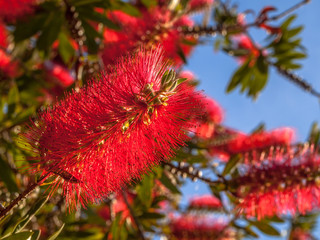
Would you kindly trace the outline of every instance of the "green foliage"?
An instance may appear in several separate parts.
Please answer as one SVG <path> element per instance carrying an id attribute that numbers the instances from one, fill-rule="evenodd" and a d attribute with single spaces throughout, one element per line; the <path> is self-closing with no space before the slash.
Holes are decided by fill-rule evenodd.
<path id="1" fill-rule="evenodd" d="M 190 139 L 173 157 L 143 176 L 124 190 L 128 203 L 121 196 L 121 192 L 108 195 L 102 202 L 89 205 L 87 209 L 79 207 L 71 214 L 63 198 L 63 190 L 52 191 L 47 186 L 57 187 L 57 181 L 71 181 L 72 177 L 67 171 L 62 170 L 57 174 L 57 179 L 51 178 L 20 202 L 18 206 L 0 220 L 0 240 L 26 240 L 121 239 L 138 239 L 140 234 L 136 225 L 139 224 L 147 239 L 162 235 L 171 239 L 170 213 L 191 214 L 198 215 L 197 210 L 191 210 L 179 205 L 179 200 L 183 195 L 186 178 L 196 181 L 200 176 L 214 195 L 223 202 L 223 207 L 218 209 L 220 216 L 226 216 L 230 221 L 226 230 L 233 231 L 236 239 L 241 239 L 246 237 L 259 238 L 261 233 L 271 236 L 279 236 L 279 231 L 273 225 L 285 222 L 281 216 L 262 220 L 246 220 L 245 216 L 234 211 L 239 199 L 234 179 L 241 175 L 240 165 L 244 162 L 244 154 L 233 154 L 227 162 L 218 161 L 211 155 L 210 148 L 217 146 L 222 146 L 233 138 L 233 134 L 229 132 L 222 126 L 212 122 L 214 130 L 212 139 L 201 139 L 190 132 Z M 75 84 L 65 87 L 52 76 L 48 77 L 51 63 L 57 63 L 87 84 L 86 79 L 93 78 L 103 69 L 101 55 L 106 40 L 114 41 L 115 36 L 104 36 L 104 30 L 109 29 L 118 32 L 124 31 L 109 13 L 116 10 L 138 18 L 147 10 L 151 10 L 159 5 L 159 1 L 155 0 L 126 1 L 118 0 L 44 0 L 39 2 L 31 15 L 11 22 L 1 18 L 0 24 L 6 24 L 9 44 L 5 52 L 12 57 L 12 64 L 17 61 L 17 69 L 14 76 L 3 76 L 0 69 L 0 213 L 14 199 L 40 177 L 29 171 L 30 165 L 40 157 L 20 135 L 22 129 L 27 129 L 30 122 L 37 114 L 63 96 L 63 92 L 76 91 Z M 226 92 L 231 92 L 237 89 L 253 98 L 257 98 L 267 84 L 271 67 L 293 70 L 301 68 L 299 61 L 307 56 L 300 37 L 303 26 L 292 26 L 295 15 L 290 16 L 280 24 L 281 33 L 269 33 L 264 42 L 265 46 L 252 40 L 253 49 L 243 49 L 234 45 L 234 37 L 241 33 L 249 36 L 251 26 L 257 27 L 257 23 L 247 27 L 239 23 L 239 12 L 235 6 L 215 1 L 211 20 L 218 35 L 214 43 L 215 51 L 221 50 L 238 59 L 241 63 L 233 74 L 227 86 Z M 142 43 L 149 45 L 158 44 L 157 39 L 170 39 L 171 34 L 177 33 L 180 38 L 184 33 L 184 27 L 176 27 L 175 20 L 193 10 L 189 8 L 189 0 L 170 1 L 164 8 L 170 9 L 173 17 L 170 22 L 158 24 L 155 30 L 142 33 L 138 28 L 136 34 L 142 38 L 136 43 L 137 47 Z M 185 78 L 179 78 L 179 69 L 165 71 L 162 77 L 161 88 L 174 93 L 180 83 L 196 85 Z M 311 231 L 316 224 L 317 214 L 309 214 L 290 219 L 291 230 L 300 229 Z M 194 47 L 205 42 L 196 31 L 181 40 L 185 46 Z M 319 145 L 320 133 L 319 126 L 315 122 L 310 130 L 309 143 Z M 189 60 L 181 45 L 176 45 L 176 53 L 184 64 Z M 259 125 L 253 132 L 264 131 L 264 125 Z M 168 167 L 171 162 L 181 170 Z M 201 209 L 201 214 L 209 212 Z M 183 164 L 190 167 L 182 169 Z M 168 35 L 168 30 L 175 30 Z"/>

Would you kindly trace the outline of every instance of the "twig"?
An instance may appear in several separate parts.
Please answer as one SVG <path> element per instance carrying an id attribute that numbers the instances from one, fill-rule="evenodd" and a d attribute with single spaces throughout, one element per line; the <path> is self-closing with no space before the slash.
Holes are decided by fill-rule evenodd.
<path id="1" fill-rule="evenodd" d="M 223 183 L 220 180 L 216 181 L 213 180 L 202 176 L 202 172 L 199 170 L 193 168 L 195 167 L 189 166 L 181 166 L 181 164 L 178 166 L 176 166 L 171 163 L 167 162 L 168 163 L 163 163 L 171 169 L 171 172 L 179 172 L 186 175 L 186 176 L 191 177 L 192 180 L 194 180 L 198 179 L 210 185 L 215 185 L 219 183 Z"/>
<path id="2" fill-rule="evenodd" d="M 275 67 L 279 73 L 286 77 L 287 79 L 296 84 L 304 90 L 317 97 L 320 98 L 320 93 L 314 89 L 311 85 L 299 76 L 289 70 L 276 65 L 272 63 L 270 64 Z"/>
<path id="3" fill-rule="evenodd" d="M 275 16 L 271 17 L 265 20 L 268 21 L 275 21 L 283 17 L 284 17 L 293 12 L 304 5 L 309 3 L 312 1 L 310 0 L 302 0 L 304 1 L 300 2 L 293 6 L 281 13 Z"/>
<path id="4" fill-rule="evenodd" d="M 137 227 L 138 232 L 140 239 L 145 240 L 145 238 L 143 232 L 142 227 L 139 221 L 135 215 L 133 210 L 130 205 L 128 201 L 127 196 L 125 192 L 125 191 L 122 190 L 121 193 L 125 203 L 135 223 L 135 224 Z"/>
<path id="5" fill-rule="evenodd" d="M 17 206 L 20 201 L 24 198 L 25 198 L 38 186 L 47 178 L 49 174 L 45 174 L 47 175 L 42 176 L 38 181 L 30 185 L 21 193 L 20 193 L 18 197 L 11 201 L 11 203 L 6 207 L 0 210 L 0 219 L 5 216 L 6 216 L 6 214 L 16 206 Z"/>
<path id="6" fill-rule="evenodd" d="M 80 15 L 76 11 L 75 7 L 70 5 L 67 0 L 63 0 L 64 3 L 67 9 L 66 10 L 66 17 L 68 21 L 71 34 L 72 38 L 76 41 L 78 48 L 79 55 L 77 60 L 76 63 L 76 76 L 75 87 L 76 91 L 79 90 L 79 89 L 82 84 L 82 78 L 85 59 L 85 54 L 83 46 L 86 39 L 85 33 L 81 20 L 77 17 Z"/>

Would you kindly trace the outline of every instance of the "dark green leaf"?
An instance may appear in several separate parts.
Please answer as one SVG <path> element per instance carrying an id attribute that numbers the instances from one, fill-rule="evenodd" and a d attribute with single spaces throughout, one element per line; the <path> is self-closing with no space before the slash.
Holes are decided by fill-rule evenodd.
<path id="1" fill-rule="evenodd" d="M 151 204 L 152 200 L 152 192 L 154 184 L 154 176 L 151 174 L 145 174 L 143 179 L 137 188 L 137 193 L 140 200 L 147 208 L 149 208 Z"/>
<path id="2" fill-rule="evenodd" d="M 72 58 L 75 54 L 75 51 L 71 44 L 69 39 L 67 35 L 63 32 L 60 32 L 58 37 L 59 41 L 59 45 L 58 49 L 64 63 L 68 65 L 70 62 Z"/>
<path id="3" fill-rule="evenodd" d="M 59 235 L 63 229 L 65 225 L 64 223 L 57 231 L 48 238 L 48 240 L 55 240 Z"/>
<path id="4" fill-rule="evenodd" d="M 167 176 L 164 171 L 163 173 L 160 179 L 159 179 L 161 183 L 173 193 L 177 194 L 181 194 L 181 192 L 179 190 L 171 181 Z"/>
<path id="5" fill-rule="evenodd" d="M 33 230 L 33 234 L 30 240 L 38 240 L 40 238 L 41 232 L 40 230 Z"/>
<path id="6" fill-rule="evenodd" d="M 31 208 L 18 222 L 13 232 L 16 233 L 18 233 L 22 231 L 23 229 L 29 222 L 37 213 L 44 205 L 47 202 L 48 198 L 49 197 L 45 197 L 36 202 Z"/>
<path id="7" fill-rule="evenodd" d="M 3 238 L 0 239 L 2 240 L 31 240 L 31 235 L 32 237 L 33 233 L 32 231 L 27 231 L 29 232 L 22 232 L 10 235 L 10 236 Z"/>
<path id="8" fill-rule="evenodd" d="M 111 3 L 114 10 L 119 10 L 123 12 L 128 14 L 129 15 L 137 17 L 141 16 L 141 13 L 138 8 L 129 3 L 116 1 L 115 1 L 111 2 Z"/>
<path id="9" fill-rule="evenodd" d="M 320 130 L 317 122 L 314 122 L 312 125 L 309 135 L 309 142 L 315 144 L 316 146 L 319 142 L 320 136 Z"/>
<path id="10" fill-rule="evenodd" d="M 37 32 L 41 31 L 45 23 L 47 18 L 48 18 L 48 14 L 40 14 L 28 19 L 29 21 L 21 23 L 16 24 L 16 27 L 13 33 L 14 38 L 15 42 L 19 42 L 29 38 L 36 34 Z"/>
<path id="11" fill-rule="evenodd" d="M 8 99 L 7 103 L 8 105 L 8 109 L 7 114 L 10 116 L 15 112 L 16 106 L 18 103 L 20 98 L 19 97 L 19 91 L 17 86 L 15 85 L 11 87 L 8 94 Z"/>
<path id="12" fill-rule="evenodd" d="M 83 19 L 81 19 L 82 21 L 82 25 L 84 29 L 87 41 L 88 49 L 90 54 L 97 53 L 97 52 L 99 48 L 97 41 L 96 43 L 96 38 L 98 38 L 102 39 L 104 37 L 94 29 L 88 22 Z"/>
<path id="13" fill-rule="evenodd" d="M 93 10 L 91 10 L 91 11 L 85 8 L 79 8 L 78 11 L 81 17 L 84 18 L 100 23 L 104 24 L 106 26 L 111 29 L 118 30 L 120 29 L 120 26 L 116 24 L 106 17 L 106 16 L 99 13 Z"/>
<path id="14" fill-rule="evenodd" d="M 294 20 L 295 20 L 297 16 L 296 15 L 292 15 L 290 16 L 282 23 L 281 28 L 284 30 L 286 30 L 288 27 L 293 21 Z"/>
<path id="15" fill-rule="evenodd" d="M 273 227 L 268 223 L 260 221 L 249 221 L 251 224 L 257 228 L 262 232 L 268 235 L 275 236 L 280 236 L 280 233 Z"/>
<path id="16" fill-rule="evenodd" d="M 244 76 L 248 70 L 250 61 L 249 59 L 248 61 L 238 68 L 236 72 L 234 73 L 232 78 L 228 85 L 226 92 L 228 93 L 235 89 L 241 82 Z"/>
<path id="17" fill-rule="evenodd" d="M 0 178 L 6 186 L 9 191 L 12 192 L 18 192 L 19 190 L 16 183 L 13 172 L 12 171 L 8 163 L 1 158 L 1 155 L 0 158 Z"/>
<path id="18" fill-rule="evenodd" d="M 57 38 L 59 34 L 63 22 L 63 18 L 61 13 L 56 11 L 51 11 L 53 12 L 50 12 L 49 16 L 44 26 L 44 29 L 41 34 L 37 41 L 37 48 L 45 52 L 49 51 L 50 48 L 52 44 Z"/>
<path id="19" fill-rule="evenodd" d="M 139 217 L 142 219 L 161 219 L 165 217 L 165 215 L 160 213 L 154 212 L 145 212 L 147 213 L 143 213 L 143 215 Z"/>
<path id="20" fill-rule="evenodd" d="M 225 167 L 222 174 L 224 176 L 230 173 L 232 173 L 232 172 L 235 168 L 241 159 L 239 154 L 235 155 L 231 156 L 231 157 L 225 166 Z"/>

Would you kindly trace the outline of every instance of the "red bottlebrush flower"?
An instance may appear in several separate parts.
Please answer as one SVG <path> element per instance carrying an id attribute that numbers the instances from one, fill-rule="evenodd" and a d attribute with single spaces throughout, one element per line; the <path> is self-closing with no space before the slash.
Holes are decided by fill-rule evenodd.
<path id="1" fill-rule="evenodd" d="M 7 48 L 7 33 L 5 25 L 0 21 L 0 48 L 4 48 L 3 49 Z"/>
<path id="2" fill-rule="evenodd" d="M 247 167 L 247 170 L 241 169 L 246 173 L 234 180 L 235 187 L 238 185 L 237 194 L 241 199 L 238 209 L 248 217 L 256 217 L 259 219 L 276 215 L 280 216 L 288 213 L 293 215 L 297 213 L 304 214 L 307 212 L 320 207 L 320 192 L 319 181 L 320 175 L 319 170 L 320 158 L 312 153 L 303 154 L 301 152 L 299 158 L 291 158 L 290 154 L 282 161 L 271 161 L 265 162 L 259 166 L 255 166 Z"/>
<path id="3" fill-rule="evenodd" d="M 70 86 L 74 83 L 75 77 L 73 76 L 72 75 L 68 69 L 63 66 L 59 64 L 54 63 L 49 61 L 47 61 L 44 63 L 44 67 L 47 72 L 47 76 L 51 81 L 51 78 L 54 82 L 58 83 L 61 87 L 66 88 Z"/>
<path id="4" fill-rule="evenodd" d="M 101 208 L 97 210 L 97 214 L 103 219 L 106 221 L 112 220 L 111 219 L 110 207 L 108 206 L 105 206 L 101 207 Z"/>
<path id="5" fill-rule="evenodd" d="M 20 17 L 22 17 L 33 12 L 33 7 L 36 1 L 34 0 L 0 0 L 0 18 L 5 19 L 10 21 L 15 20 Z"/>
<path id="6" fill-rule="evenodd" d="M 215 210 L 220 209 L 222 208 L 222 204 L 220 200 L 212 195 L 202 195 L 204 196 L 195 197 L 190 200 L 189 204 L 189 208 L 196 209 L 210 209 Z"/>
<path id="7" fill-rule="evenodd" d="M 191 11 L 196 11 L 201 10 L 207 7 L 208 7 L 213 4 L 214 0 L 190 0 L 188 4 Z"/>
<path id="8" fill-rule="evenodd" d="M 289 240 L 315 240 L 316 238 L 311 235 L 311 233 L 306 230 L 300 228 L 296 228 L 292 230 L 290 236 Z"/>
<path id="9" fill-rule="evenodd" d="M 213 137 L 215 129 L 215 125 L 221 123 L 223 119 L 224 115 L 223 110 L 219 104 L 214 100 L 210 98 L 203 95 L 200 97 L 201 101 L 201 105 L 205 112 L 206 112 L 202 118 L 198 120 L 199 126 L 194 130 L 197 136 L 204 139 L 208 139 Z"/>
<path id="10" fill-rule="evenodd" d="M 188 44 L 184 44 L 183 40 L 195 42 L 193 38 L 187 38 L 181 35 L 177 29 L 186 26 L 192 26 L 193 24 L 192 20 L 184 16 L 171 23 L 171 12 L 165 8 L 156 7 L 148 10 L 144 9 L 141 9 L 142 16 L 139 18 L 133 17 L 119 11 L 114 11 L 109 14 L 110 18 L 121 26 L 122 30 L 118 31 L 107 29 L 104 34 L 105 40 L 105 49 L 102 57 L 105 65 L 114 64 L 115 59 L 138 47 L 143 43 L 151 47 L 155 43 L 161 43 L 164 48 L 166 56 L 174 61 L 176 65 L 180 65 L 182 62 L 181 57 L 178 55 L 182 53 L 186 56 L 190 54 L 192 47 Z"/>
<path id="11" fill-rule="evenodd" d="M 262 158 L 267 157 L 270 159 L 274 158 L 281 159 L 285 150 L 289 151 L 289 147 L 294 137 L 294 130 L 290 128 L 280 128 L 272 131 L 268 132 L 263 131 L 249 135 L 244 134 L 239 132 L 238 133 L 234 133 L 230 140 L 224 145 L 219 146 L 215 146 L 211 148 L 210 153 L 214 155 L 218 152 L 219 153 L 224 153 L 228 155 L 231 155 L 240 153 L 245 154 L 246 160 L 258 161 Z"/>
<path id="12" fill-rule="evenodd" d="M 199 111 L 194 91 L 183 83 L 179 85 L 173 70 L 169 70 L 168 64 L 164 60 L 163 51 L 158 48 L 148 52 L 140 49 L 136 54 L 130 57 L 121 59 L 109 74 L 103 75 L 97 83 L 93 81 L 84 88 L 70 94 L 64 99 L 51 108 L 39 114 L 38 119 L 32 125 L 29 132 L 25 136 L 39 156 L 38 163 L 34 166 L 43 173 L 48 172 L 59 176 L 56 185 L 62 185 L 68 203 L 72 206 L 76 203 L 84 204 L 104 198 L 110 193 L 119 191 L 124 185 L 134 179 L 139 179 L 141 175 L 160 162 L 173 156 L 176 149 L 183 145 L 188 138 L 185 131 L 190 128 L 188 119 Z"/>
<path id="13" fill-rule="evenodd" d="M 5 77 L 3 78 L 10 77 L 15 77 L 17 74 L 17 62 L 12 61 L 11 57 L 5 53 L 6 52 L 1 49 L 0 50 L 0 80 L 2 75 Z"/>
<path id="14" fill-rule="evenodd" d="M 225 220 L 221 219 L 216 219 L 202 216 L 194 215 L 183 215 L 178 217 L 173 217 L 170 222 L 170 226 L 172 235 L 176 238 L 180 240 L 202 240 L 217 239 L 222 240 L 226 235 L 221 233 L 226 230 L 228 224 Z M 229 238 L 232 239 L 234 238 Z"/>

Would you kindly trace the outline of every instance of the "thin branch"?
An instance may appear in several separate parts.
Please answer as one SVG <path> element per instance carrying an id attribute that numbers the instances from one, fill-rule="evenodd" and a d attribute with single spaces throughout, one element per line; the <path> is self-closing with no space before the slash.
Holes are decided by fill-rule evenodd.
<path id="1" fill-rule="evenodd" d="M 80 87 L 82 83 L 82 78 L 85 59 L 84 44 L 85 39 L 86 41 L 86 37 L 84 34 L 85 32 L 80 19 L 78 18 L 79 14 L 76 10 L 75 7 L 70 5 L 67 0 L 63 0 L 64 3 L 66 7 L 66 17 L 68 21 L 71 34 L 72 37 L 75 41 L 77 43 L 79 56 L 76 62 L 76 77 L 75 86 L 76 92 Z"/>
<path id="2" fill-rule="evenodd" d="M 270 18 L 266 19 L 266 21 L 275 21 L 286 16 L 291 13 L 295 11 L 301 7 L 311 2 L 311 0 L 304 0 L 300 2 L 286 10 L 279 14 Z"/>
<path id="3" fill-rule="evenodd" d="M 279 73 L 286 77 L 287 79 L 296 84 L 301 88 L 306 91 L 315 96 L 318 98 L 320 98 L 320 92 L 316 91 L 311 85 L 311 84 L 306 81 L 296 74 L 289 70 L 276 65 L 272 63 L 270 64 L 275 67 Z"/>
<path id="4" fill-rule="evenodd" d="M 171 163 L 167 162 L 165 163 L 163 163 L 171 169 L 171 172 L 179 172 L 189 177 L 193 180 L 197 180 L 198 179 L 210 185 L 215 185 L 219 183 L 220 183 L 224 182 L 219 180 L 217 181 L 215 181 L 213 180 L 202 176 L 202 172 L 199 170 L 198 170 L 191 166 L 180 166 L 182 165 L 176 166 Z"/>
<path id="5" fill-rule="evenodd" d="M 25 198 L 38 186 L 47 178 L 49 174 L 45 174 L 47 175 L 42 176 L 38 181 L 28 186 L 23 192 L 18 195 L 18 197 L 11 201 L 11 202 L 7 207 L 0 209 L 0 219 L 4 217 L 8 212 L 18 205 L 21 200 Z"/>
<path id="6" fill-rule="evenodd" d="M 142 227 L 139 221 L 135 215 L 133 210 L 130 205 L 128 201 L 127 196 L 125 192 L 125 191 L 122 190 L 121 193 L 125 203 L 129 211 L 131 216 L 132 216 L 134 222 L 137 227 L 138 232 L 140 239 L 145 240 L 145 237 L 144 236 Z"/>

